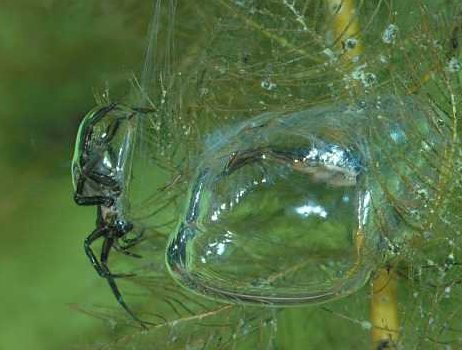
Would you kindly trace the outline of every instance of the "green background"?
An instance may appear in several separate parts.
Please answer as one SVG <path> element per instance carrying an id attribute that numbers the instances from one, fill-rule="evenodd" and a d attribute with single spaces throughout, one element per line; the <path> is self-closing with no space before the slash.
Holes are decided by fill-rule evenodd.
<path id="1" fill-rule="evenodd" d="M 0 156 L 0 234 L 1 243 L 0 266 L 0 298 L 3 302 L 0 313 L 0 349 L 69 349 L 76 345 L 94 341 L 97 334 L 101 335 L 107 327 L 100 321 L 72 309 L 71 304 L 103 301 L 113 297 L 103 281 L 97 277 L 83 253 L 83 238 L 94 228 L 95 208 L 76 207 L 72 198 L 73 193 L 70 175 L 70 163 L 78 124 L 83 116 L 94 104 L 92 88 L 104 87 L 106 81 L 115 84 L 131 72 L 137 73 L 142 65 L 150 4 L 145 1 L 40 1 L 3 2 L 0 5 Z"/>

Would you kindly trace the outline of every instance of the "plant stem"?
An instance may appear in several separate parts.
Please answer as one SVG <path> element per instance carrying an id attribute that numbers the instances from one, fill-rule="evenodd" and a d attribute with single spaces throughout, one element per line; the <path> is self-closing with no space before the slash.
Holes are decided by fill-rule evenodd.
<path id="1" fill-rule="evenodd" d="M 360 28 L 354 0 L 327 0 L 329 10 L 333 17 L 333 35 L 336 45 L 343 47 L 345 51 L 343 58 L 348 61 L 362 53 L 362 44 L 359 37 L 360 33 Z M 347 40 L 354 40 L 354 45 L 348 45 Z"/>
<path id="2" fill-rule="evenodd" d="M 399 323 L 397 305 L 397 279 L 392 269 L 382 268 L 377 272 L 373 281 L 370 316 L 372 325 L 372 329 L 371 333 L 372 339 L 372 349 L 378 349 L 393 348 L 399 337 Z"/>
<path id="3" fill-rule="evenodd" d="M 398 339 L 399 333 L 399 325 L 397 305 L 397 281 L 392 269 L 383 268 L 377 271 L 373 281 L 370 316 L 372 325 L 372 329 L 371 333 L 373 349 L 380 349 L 392 347 Z M 340 46 L 344 50 L 343 61 L 346 66 L 355 57 L 360 55 L 363 50 L 363 46 L 360 36 L 360 27 L 358 17 L 354 0 L 327 0 L 327 4 L 333 17 L 333 22 L 332 29 L 335 40 L 334 41 L 335 45 Z M 361 259 L 364 236 L 359 234 L 355 238 L 358 251 L 358 261 L 360 264 Z M 354 46 L 350 41 L 349 45 L 347 40 L 354 40 Z"/>

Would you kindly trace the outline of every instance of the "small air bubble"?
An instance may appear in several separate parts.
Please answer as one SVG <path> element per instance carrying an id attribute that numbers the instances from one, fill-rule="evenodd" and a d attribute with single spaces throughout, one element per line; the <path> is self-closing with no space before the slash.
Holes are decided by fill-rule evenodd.
<path id="1" fill-rule="evenodd" d="M 370 72 L 364 72 L 364 67 L 365 69 L 367 65 L 362 65 L 358 67 L 351 73 L 351 77 L 353 80 L 360 81 L 365 88 L 369 88 L 370 87 L 376 83 L 377 79 L 376 75 Z M 348 77 L 344 78 L 348 81 Z"/>
<path id="2" fill-rule="evenodd" d="M 351 61 L 354 63 L 358 63 L 360 61 L 360 57 L 361 56 L 357 55 L 353 57 L 352 56 Z"/>
<path id="3" fill-rule="evenodd" d="M 322 53 L 323 53 L 329 58 L 330 62 L 338 61 L 337 60 L 337 58 L 336 54 L 329 48 L 327 48 L 322 51 Z"/>
<path id="4" fill-rule="evenodd" d="M 433 233 L 430 231 L 424 231 L 423 234 L 423 238 L 428 241 L 429 240 L 433 238 Z"/>
<path id="5" fill-rule="evenodd" d="M 365 73 L 362 79 L 361 80 L 363 84 L 365 87 L 369 87 L 373 85 L 376 81 L 377 79 L 375 74 L 371 73 Z"/>
<path id="6" fill-rule="evenodd" d="M 208 95 L 209 91 L 209 89 L 207 88 L 200 88 L 199 93 L 200 97 L 204 97 L 204 96 Z"/>
<path id="7" fill-rule="evenodd" d="M 427 190 L 423 188 L 420 188 L 416 190 L 416 193 L 420 199 L 424 200 L 428 200 L 429 196 L 428 190 Z"/>
<path id="8" fill-rule="evenodd" d="M 439 50 L 442 50 L 443 48 L 440 42 L 441 41 L 435 40 L 433 42 L 433 47 Z"/>
<path id="9" fill-rule="evenodd" d="M 191 127 L 187 125 L 183 125 L 182 127 L 183 131 L 183 133 L 186 137 L 187 136 L 189 135 L 191 131 Z"/>
<path id="10" fill-rule="evenodd" d="M 357 46 L 358 40 L 354 38 L 349 38 L 344 41 L 344 49 L 348 51 L 353 49 Z"/>
<path id="11" fill-rule="evenodd" d="M 361 326 L 364 330 L 368 330 L 367 331 L 372 329 L 372 324 L 368 321 L 363 321 L 361 322 Z"/>
<path id="12" fill-rule="evenodd" d="M 262 81 L 261 84 L 260 84 L 263 89 L 270 91 L 275 90 L 277 87 L 277 85 L 269 80 L 270 79 L 266 79 Z"/>
<path id="13" fill-rule="evenodd" d="M 414 218 L 416 220 L 421 220 L 421 214 L 419 210 L 415 209 L 413 209 L 409 210 L 409 212 L 410 216 Z"/>
<path id="14" fill-rule="evenodd" d="M 459 72 L 462 68 L 462 64 L 460 60 L 458 58 L 454 57 L 450 59 L 450 60 L 448 63 L 447 70 L 452 73 L 454 73 Z"/>
<path id="15" fill-rule="evenodd" d="M 395 41 L 399 31 L 399 28 L 394 24 L 390 24 L 384 31 L 382 34 L 382 41 L 387 44 L 394 44 Z"/>
<path id="16" fill-rule="evenodd" d="M 388 59 L 385 55 L 381 54 L 379 57 L 379 61 L 383 64 L 388 64 Z"/>

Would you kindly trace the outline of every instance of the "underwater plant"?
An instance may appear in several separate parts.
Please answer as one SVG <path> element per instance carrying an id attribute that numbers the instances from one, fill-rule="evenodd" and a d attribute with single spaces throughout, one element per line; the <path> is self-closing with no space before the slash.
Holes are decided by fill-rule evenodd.
<path id="1" fill-rule="evenodd" d="M 145 330 L 120 311 L 91 308 L 85 310 L 122 328 L 104 348 L 214 349 L 321 348 L 369 348 L 372 340 L 372 348 L 457 348 L 462 341 L 458 321 L 460 317 L 460 213 L 462 156 L 460 144 L 461 70 L 460 52 L 462 5 L 452 0 L 361 1 L 335 0 L 230 0 L 182 2 L 156 0 L 154 4 L 145 63 L 140 77 L 132 79 L 133 92 L 122 101 L 135 111 L 136 137 L 129 140 L 133 154 L 130 164 L 130 175 L 122 180 L 124 216 L 144 234 L 129 251 L 140 256 L 130 267 L 133 276 L 117 279 L 125 290 L 144 294 L 137 298 L 126 292 L 137 318 L 154 323 Z M 107 96 L 100 98 L 100 108 L 113 103 Z"/>

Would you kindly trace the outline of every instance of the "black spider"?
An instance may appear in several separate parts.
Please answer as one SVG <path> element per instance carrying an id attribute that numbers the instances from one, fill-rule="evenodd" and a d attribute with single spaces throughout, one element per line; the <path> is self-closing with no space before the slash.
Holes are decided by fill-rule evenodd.
<path id="1" fill-rule="evenodd" d="M 115 104 L 96 109 L 90 112 L 81 123 L 77 137 L 72 167 L 72 171 L 75 194 L 74 195 L 75 202 L 79 205 L 97 205 L 96 229 L 84 240 L 84 249 L 93 266 L 99 275 L 106 279 L 119 304 L 143 327 L 150 323 L 140 320 L 126 304 L 115 282 L 115 278 L 135 276 L 133 274 L 112 274 L 108 266 L 108 257 L 112 248 L 126 255 L 139 258 L 140 256 L 127 250 L 142 240 L 143 230 L 132 238 L 128 238 L 128 234 L 133 230 L 133 224 L 126 219 L 124 214 L 125 188 L 130 171 L 130 158 L 133 151 L 135 132 L 135 116 L 138 110 L 132 109 Z M 93 242 L 101 238 L 104 239 L 99 260 L 91 247 Z"/>

